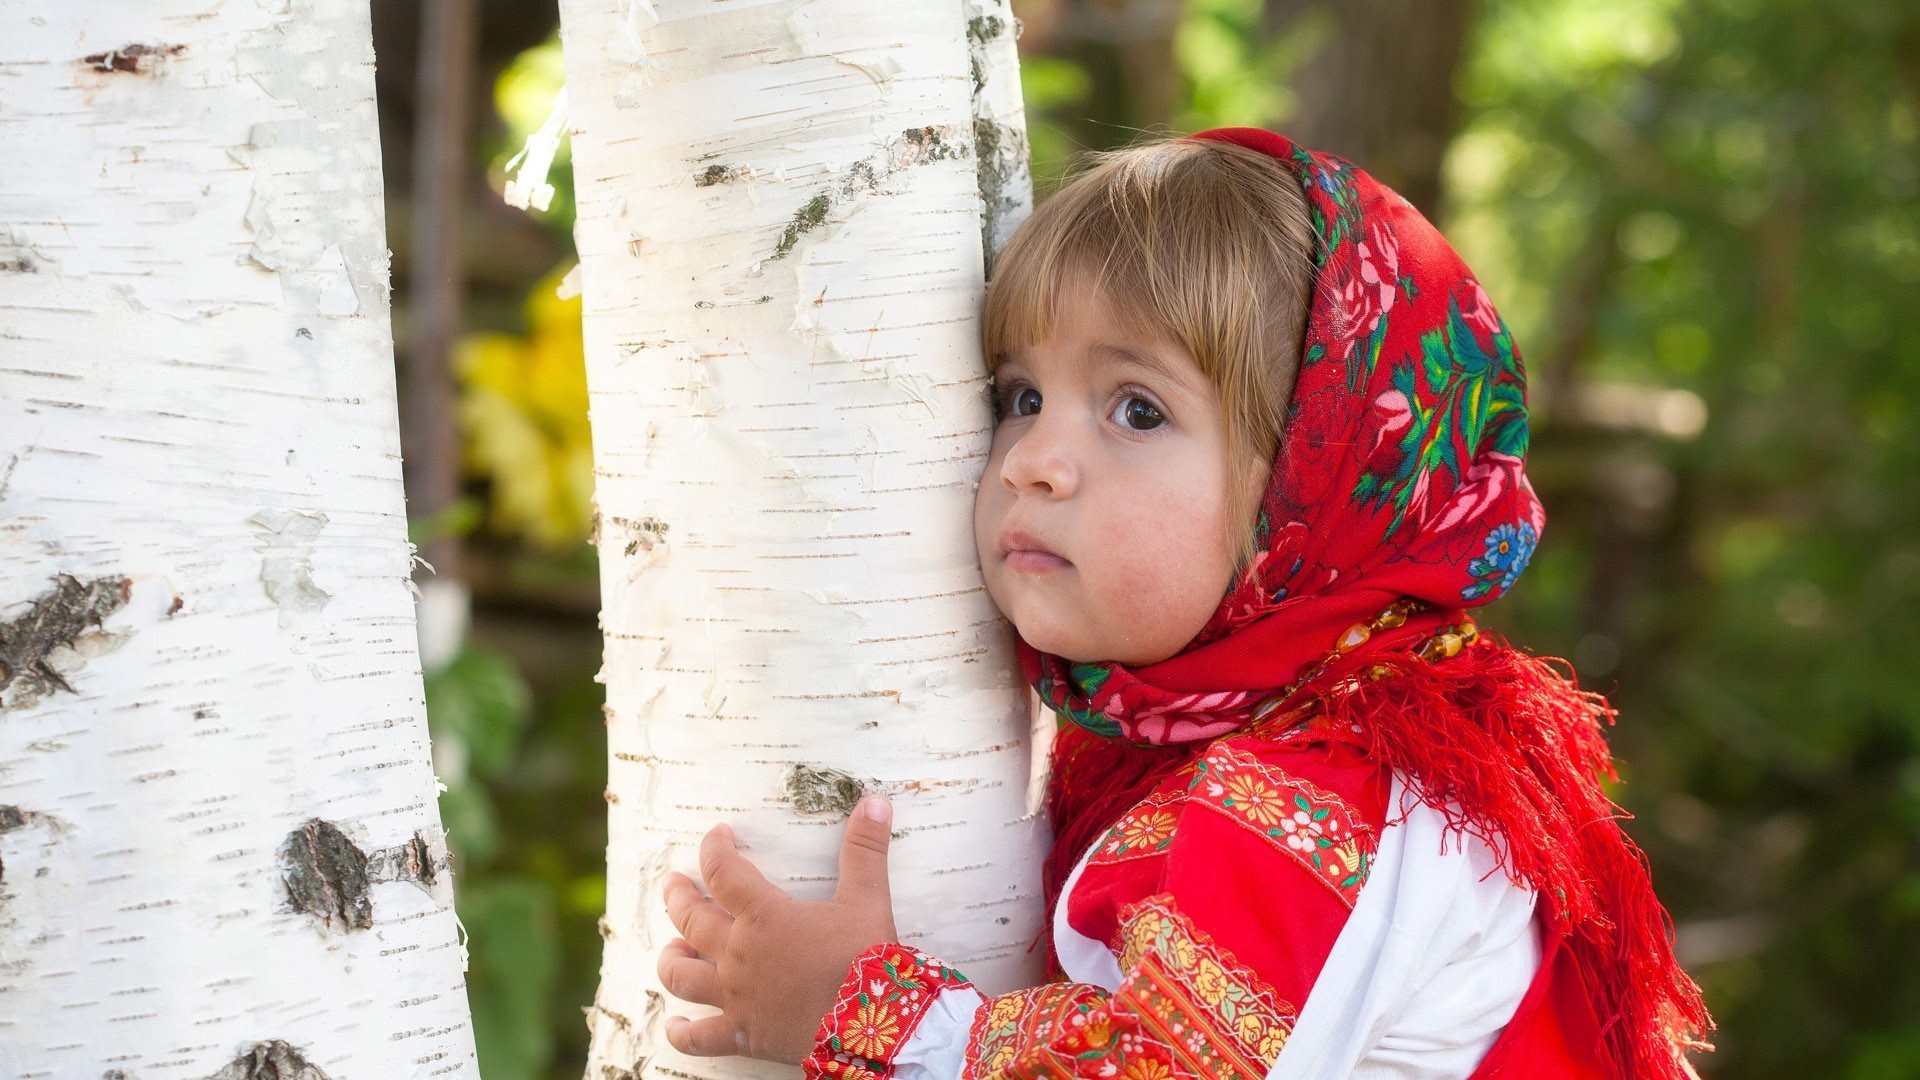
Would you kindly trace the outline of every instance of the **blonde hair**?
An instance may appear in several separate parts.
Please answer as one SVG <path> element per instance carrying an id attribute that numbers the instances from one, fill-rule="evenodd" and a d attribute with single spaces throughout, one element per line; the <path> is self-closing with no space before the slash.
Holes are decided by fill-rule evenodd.
<path id="1" fill-rule="evenodd" d="M 1073 283 L 1088 282 L 1131 332 L 1163 336 L 1185 346 L 1221 395 L 1227 440 L 1236 465 L 1270 462 L 1276 452 L 1301 354 L 1303 331 L 1313 280 L 1313 235 L 1309 209 L 1296 174 L 1271 155 L 1227 143 L 1171 138 L 1098 154 L 1071 182 L 1043 202 L 1014 234 L 996 261 L 983 316 L 983 348 L 990 373 L 1008 353 L 1048 337 L 1063 292 Z"/>

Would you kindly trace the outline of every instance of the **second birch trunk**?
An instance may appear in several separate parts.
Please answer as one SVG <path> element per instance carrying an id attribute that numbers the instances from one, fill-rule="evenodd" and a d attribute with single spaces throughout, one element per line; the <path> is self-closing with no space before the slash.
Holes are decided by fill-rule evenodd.
<path id="1" fill-rule="evenodd" d="M 971 501 L 991 431 L 977 331 L 985 252 L 1026 209 L 1025 141 L 1012 62 L 1013 19 L 1003 4 L 934 0 L 776 2 L 734 6 L 688 0 L 562 0 L 597 476 L 610 751 L 608 904 L 601 986 L 591 1013 L 590 1077 L 766 1075 L 754 1062 L 679 1059 L 660 1036 L 667 1001 L 654 975 L 656 949 L 674 935 L 657 893 L 665 869 L 694 870 L 695 843 L 714 822 L 727 820 L 770 879 L 804 898 L 828 895 L 844 813 L 863 787 L 895 798 L 894 895 L 903 934 L 995 990 L 1028 984 L 1037 973 L 1038 862 L 1047 841 L 1032 780 L 1030 720 L 1007 629 L 984 594 L 971 537 Z"/>

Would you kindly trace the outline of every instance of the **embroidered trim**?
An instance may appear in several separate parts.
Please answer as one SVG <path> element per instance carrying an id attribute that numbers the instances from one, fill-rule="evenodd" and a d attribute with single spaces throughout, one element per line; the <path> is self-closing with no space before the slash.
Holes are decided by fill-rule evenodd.
<path id="1" fill-rule="evenodd" d="M 1089 859 L 1090 863 L 1114 863 L 1162 854 L 1171 846 L 1178 825 L 1180 805 L 1187 799 L 1185 793 L 1176 791 L 1153 794 L 1124 813 L 1101 838 Z"/>
<path id="2" fill-rule="evenodd" d="M 1108 994 L 1099 988 L 1082 984 L 1059 983 L 1041 986 L 996 997 L 975 1014 L 961 1080 L 1002 1080 L 1009 1077 L 1074 1077 L 1076 1062 L 1106 1056 L 1114 1047 L 1114 1033 L 1107 1012 Z"/>
<path id="3" fill-rule="evenodd" d="M 1230 745 L 1217 745 L 1197 761 L 1189 784 L 1188 799 L 1218 812 L 1252 832 L 1305 867 L 1351 909 L 1370 871 L 1378 840 L 1376 832 L 1340 796 L 1270 765 Z"/>
<path id="4" fill-rule="evenodd" d="M 814 1051 L 802 1064 L 806 1076 L 853 1080 L 873 1080 L 891 1075 L 894 1055 L 910 1038 L 942 990 L 971 985 L 960 972 L 924 958 L 918 951 L 898 943 L 873 946 L 854 959 L 833 1008 L 826 1014 L 816 1034 Z"/>
<path id="5" fill-rule="evenodd" d="M 1351 909 L 1370 872 L 1378 834 L 1342 797 L 1268 764 L 1255 755 L 1232 745 L 1238 738 L 1218 740 L 1208 752 L 1174 778 L 1186 777 L 1186 790 L 1158 791 L 1126 811 L 1102 837 L 1089 857 L 1089 864 L 1111 864 L 1163 854 L 1171 847 L 1184 804 L 1190 801 L 1209 807 L 1252 832 L 1301 865 Z"/>
<path id="6" fill-rule="evenodd" d="M 1142 1035 L 1172 1050 L 1171 1073 L 1213 1078 L 1242 1077 L 1254 1080 L 1264 1077 L 1290 1035 L 1298 1010 L 1176 909 L 1171 897 L 1163 894 L 1140 901 L 1123 912 L 1123 967 L 1130 975 L 1114 995 L 1116 1014 L 1124 1010 L 1138 1017 Z"/>
<path id="7" fill-rule="evenodd" d="M 1123 913 L 1122 960 L 1128 976 L 1114 995 L 1084 984 L 1053 984 L 996 997 L 975 1014 L 961 1080 L 1066 1080 L 1095 1077 L 1116 1080 L 1173 1080 L 1180 1076 L 1212 1080 L 1262 1080 L 1292 1030 L 1298 1011 L 1174 908 L 1171 897 L 1162 895 L 1129 906 Z"/>

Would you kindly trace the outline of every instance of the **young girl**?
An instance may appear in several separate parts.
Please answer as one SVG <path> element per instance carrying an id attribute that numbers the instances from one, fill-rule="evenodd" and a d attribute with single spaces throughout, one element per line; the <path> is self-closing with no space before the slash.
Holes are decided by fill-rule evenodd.
<path id="1" fill-rule="evenodd" d="M 659 963 L 668 990 L 724 1012 L 666 1029 L 676 1049 L 804 1062 L 810 1077 L 939 1080 L 1046 1075 L 1158 1080 L 1180 1077 L 1677 1077 L 1709 1021 L 1696 987 L 1673 961 L 1666 918 L 1598 780 L 1610 763 L 1599 729 L 1610 708 L 1551 667 L 1478 630 L 1467 610 L 1507 593 L 1533 553 L 1544 519 L 1522 468 L 1528 435 L 1520 359 L 1484 292 L 1441 236 L 1403 199 L 1348 163 L 1256 129 L 1224 129 L 1110 155 L 1040 207 L 1005 249 L 987 298 L 984 339 L 1000 416 L 976 503 L 976 534 L 989 593 L 1017 629 L 1027 677 L 1064 724 L 1053 752 L 1050 946 L 1059 981 L 987 1000 L 959 973 L 895 941 L 884 866 L 889 808 L 867 799 L 849 823 L 835 900 L 803 905 L 768 885 L 718 826 L 701 850 L 710 901 L 684 876 L 670 878 L 666 903 L 682 934 Z"/>

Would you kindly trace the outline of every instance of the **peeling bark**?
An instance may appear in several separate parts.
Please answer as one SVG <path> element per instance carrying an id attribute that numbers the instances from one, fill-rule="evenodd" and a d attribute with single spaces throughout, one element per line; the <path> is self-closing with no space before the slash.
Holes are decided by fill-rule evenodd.
<path id="1" fill-rule="evenodd" d="M 107 617 L 127 604 L 132 583 L 125 577 L 105 577 L 86 582 L 61 573 L 53 589 L 33 599 L 29 611 L 15 619 L 0 624 L 0 711 L 33 705 L 53 690 L 76 692 L 68 681 L 48 659 L 57 651 L 74 647 L 83 636 L 99 630 Z"/>
<path id="2" fill-rule="evenodd" d="M 362 930 L 373 926 L 366 854 L 334 824 L 318 819 L 311 819 L 289 835 L 278 851 L 287 898 L 293 909 L 311 915 L 330 929 L 337 920 L 346 930 Z"/>
<path id="3" fill-rule="evenodd" d="M 283 885 L 291 908 L 312 916 L 330 930 L 337 921 L 347 931 L 369 929 L 373 923 L 370 886 L 377 883 L 410 882 L 430 891 L 452 860 L 443 841 L 418 832 L 401 844 L 365 853 L 336 824 L 314 817 L 288 835 L 278 851 Z"/>

